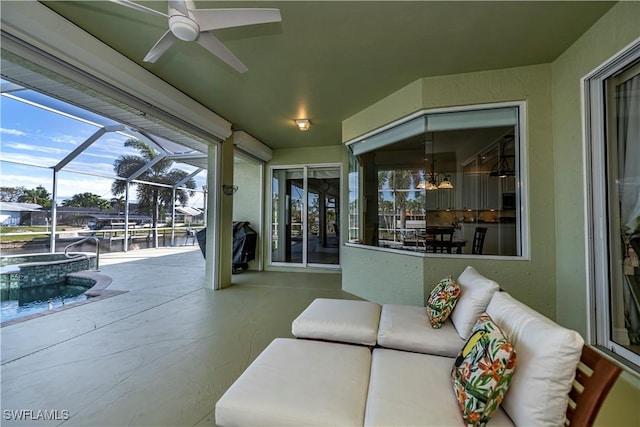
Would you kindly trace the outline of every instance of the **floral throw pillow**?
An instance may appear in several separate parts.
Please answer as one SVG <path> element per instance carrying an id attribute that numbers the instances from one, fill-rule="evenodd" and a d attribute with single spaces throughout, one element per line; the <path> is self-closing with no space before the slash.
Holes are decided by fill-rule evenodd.
<path id="1" fill-rule="evenodd" d="M 464 420 L 468 426 L 485 426 L 500 405 L 512 379 L 516 364 L 516 353 L 512 344 L 487 313 L 483 313 L 476 323 L 468 340 L 456 359 L 452 371 L 453 388 Z"/>
<path id="2" fill-rule="evenodd" d="M 426 304 L 427 312 L 432 327 L 437 329 L 442 327 L 442 326 L 453 310 L 460 294 L 460 288 L 454 280 L 449 276 L 446 278 L 441 280 L 434 288 L 430 294 Z"/>

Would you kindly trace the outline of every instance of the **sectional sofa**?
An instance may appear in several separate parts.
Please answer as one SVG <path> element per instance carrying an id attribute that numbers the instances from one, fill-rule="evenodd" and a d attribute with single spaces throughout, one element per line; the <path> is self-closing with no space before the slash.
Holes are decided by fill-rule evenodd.
<path id="1" fill-rule="evenodd" d="M 264 350 L 216 403 L 215 415 L 218 426 L 301 426 L 322 425 L 345 426 L 453 426 L 476 425 L 503 426 L 562 426 L 582 397 L 574 393 L 569 404 L 577 368 L 585 349 L 583 340 L 577 332 L 563 328 L 500 290 L 497 283 L 483 276 L 472 267 L 467 267 L 457 279 L 460 292 L 452 312 L 441 328 L 433 328 L 425 307 L 380 304 L 364 301 L 317 299 L 292 322 L 292 333 L 299 339 L 277 338 Z M 594 388 L 596 382 L 601 386 L 597 392 L 598 403 L 588 403 L 590 412 L 586 417 L 592 421 L 602 400 L 617 377 L 620 369 L 588 350 L 611 370 L 604 385 L 599 379 L 585 389 Z M 468 385 L 476 380 L 496 386 L 488 400 L 486 395 L 477 395 Z M 491 341 L 496 354 L 486 354 L 489 333 L 497 333 L 501 340 Z M 473 363 L 482 367 L 482 378 L 470 380 Z M 570 425 L 588 425 L 579 420 Z"/>

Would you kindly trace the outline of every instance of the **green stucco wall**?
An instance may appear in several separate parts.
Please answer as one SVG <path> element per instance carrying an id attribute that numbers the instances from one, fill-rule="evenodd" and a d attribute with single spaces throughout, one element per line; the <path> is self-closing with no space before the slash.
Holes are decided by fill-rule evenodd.
<path id="1" fill-rule="evenodd" d="M 256 246 L 256 260 L 249 262 L 249 270 L 257 270 L 259 266 L 258 260 L 260 257 L 261 241 L 263 237 L 262 222 L 260 219 L 261 211 L 261 165 L 254 163 L 236 163 L 234 165 L 234 174 L 233 183 L 239 187 L 233 197 L 233 221 L 249 221 L 252 227 L 258 235 L 258 242 Z"/>
<path id="2" fill-rule="evenodd" d="M 342 163 L 346 161 L 346 149 L 341 146 L 327 146 L 325 147 L 317 147 L 290 149 L 276 149 L 273 153 L 273 157 L 267 166 L 296 165 L 331 163 Z"/>
<path id="3" fill-rule="evenodd" d="M 526 100 L 526 147 L 528 195 L 530 232 L 529 256 L 527 260 L 466 259 L 429 256 L 423 258 L 422 297 L 419 302 L 424 303 L 424 299 L 439 279 L 449 274 L 457 277 L 466 265 L 473 265 L 481 272 L 491 277 L 515 297 L 551 318 L 555 318 L 555 279 L 554 198 L 549 189 L 553 187 L 553 154 L 551 124 L 551 69 L 549 64 L 491 71 L 427 78 L 413 83 L 353 116 L 343 122 L 343 140 L 347 141 L 414 112 L 423 109 Z M 358 296 L 375 295 L 384 303 L 396 300 L 395 289 L 386 281 L 369 280 L 369 276 L 404 275 L 405 258 L 415 258 L 411 255 L 400 255 L 385 263 L 364 263 L 371 256 L 367 254 L 355 255 L 359 251 L 371 251 L 363 248 L 352 248 L 348 258 L 356 262 L 345 262 L 343 266 L 343 287 Z M 366 268 L 369 274 L 358 274 Z"/>
<path id="4" fill-rule="evenodd" d="M 587 313 L 586 308 L 585 217 L 584 157 L 581 96 L 582 92 L 581 79 L 630 43 L 640 36 L 640 2 L 621 2 L 613 8 L 552 64 L 554 157 L 555 161 L 555 191 L 557 195 L 556 214 L 557 256 L 556 275 L 558 283 L 557 296 L 559 303 L 570 299 L 575 304 L 563 305 L 563 310 L 558 310 L 558 319 L 582 333 L 586 334 Z"/>
<path id="5" fill-rule="evenodd" d="M 640 36 L 640 2 L 619 2 L 552 64 L 553 124 L 553 145 L 556 204 L 555 208 L 556 226 L 556 278 L 557 318 L 559 322 L 586 335 L 588 319 L 587 304 L 587 284 L 585 252 L 585 210 L 584 159 L 581 95 L 581 79 Z M 596 421 L 597 426 L 640 426 L 640 378 L 635 374 L 626 371 L 614 386 Z"/>
<path id="6" fill-rule="evenodd" d="M 413 305 L 424 305 L 424 269 L 423 258 L 418 256 L 411 256 L 384 251 L 347 246 L 342 248 L 342 289 L 367 300 L 383 304 L 383 303 Z M 363 284 L 372 284 L 367 287 Z"/>

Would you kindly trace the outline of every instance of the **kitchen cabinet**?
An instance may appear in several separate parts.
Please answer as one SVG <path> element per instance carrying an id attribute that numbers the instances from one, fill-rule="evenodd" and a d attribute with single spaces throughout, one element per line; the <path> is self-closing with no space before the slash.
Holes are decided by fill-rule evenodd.
<path id="1" fill-rule="evenodd" d="M 455 209 L 456 205 L 455 200 L 456 191 L 460 191 L 455 175 L 448 176 L 454 188 L 450 189 L 426 190 L 426 210 L 436 210 Z"/>
<path id="2" fill-rule="evenodd" d="M 490 209 L 498 210 L 501 208 L 502 190 L 501 191 L 502 186 L 501 183 L 502 179 L 498 177 L 493 177 L 488 174 L 484 174 L 483 180 L 484 184 L 484 194 L 482 208 L 480 208 L 485 210 Z"/>
<path id="3" fill-rule="evenodd" d="M 501 207 L 501 187 L 500 178 L 492 177 L 487 173 L 465 173 L 463 177 L 463 208 L 475 210 L 488 210 L 492 209 L 499 210 Z"/>
<path id="4" fill-rule="evenodd" d="M 480 173 L 464 173 L 462 186 L 463 198 L 463 208 L 466 209 L 478 210 L 482 209 L 481 204 L 482 174 Z"/>

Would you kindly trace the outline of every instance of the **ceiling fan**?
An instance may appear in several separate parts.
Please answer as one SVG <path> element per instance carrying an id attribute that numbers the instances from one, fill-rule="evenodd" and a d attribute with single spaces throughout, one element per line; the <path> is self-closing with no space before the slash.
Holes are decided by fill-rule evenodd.
<path id="1" fill-rule="evenodd" d="M 168 0 L 168 14 L 166 14 L 129 0 L 109 0 L 115 3 L 140 11 L 166 17 L 168 21 L 169 28 L 150 50 L 143 60 L 153 63 L 177 40 L 194 41 L 212 53 L 240 73 L 245 73 L 249 69 L 217 38 L 210 32 L 211 30 L 282 21 L 279 9 L 249 8 L 215 9 L 196 9 L 194 0 Z"/>

